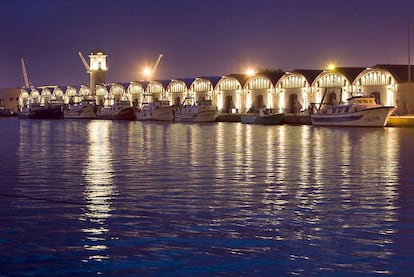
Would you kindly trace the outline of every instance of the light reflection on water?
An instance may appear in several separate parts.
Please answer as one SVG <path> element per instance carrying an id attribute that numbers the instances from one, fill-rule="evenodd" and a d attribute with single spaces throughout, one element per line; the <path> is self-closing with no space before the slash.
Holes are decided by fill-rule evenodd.
<path id="1" fill-rule="evenodd" d="M 4 267 L 13 273 L 30 272 L 30 263 L 73 273 L 98 272 L 108 275 L 130 275 L 168 272 L 175 275 L 214 275 L 232 272 L 235 276 L 253 272 L 267 275 L 271 273 L 308 275 L 337 273 L 362 274 L 383 273 L 397 275 L 411 270 L 413 250 L 408 247 L 410 236 L 404 231 L 414 226 L 411 182 L 414 174 L 407 164 L 411 157 L 409 148 L 412 131 L 405 129 L 317 128 L 310 126 L 260 126 L 225 123 L 203 124 L 178 124 L 96 121 L 23 121 L 18 121 L 20 138 L 17 151 L 19 182 L 6 187 L 15 194 L 29 195 L 33 198 L 2 202 L 1 209 L 13 210 L 16 217 L 24 216 L 27 221 L 16 221 L 1 233 L 5 245 L 18 241 L 25 245 L 25 251 L 13 250 L 15 266 Z M 1 257 L 0 265 L 7 265 L 7 259 Z M 36 220 L 43 224 L 30 223 Z"/>
<path id="2" fill-rule="evenodd" d="M 112 157 L 109 133 L 112 122 L 108 121 L 99 122 L 97 121 L 91 121 L 87 127 L 89 149 L 83 172 L 86 183 L 84 192 L 86 203 L 86 209 L 84 214 L 80 219 L 90 221 L 91 226 L 82 229 L 86 236 L 86 240 L 85 249 L 93 251 L 99 251 L 99 253 L 108 248 L 105 239 L 103 235 L 109 231 L 107 226 L 106 221 L 111 215 L 112 210 L 111 206 L 113 195 L 115 190 L 113 181 L 114 173 L 112 167 Z M 109 256 L 100 255 L 93 255 L 89 258 L 100 260 Z"/>

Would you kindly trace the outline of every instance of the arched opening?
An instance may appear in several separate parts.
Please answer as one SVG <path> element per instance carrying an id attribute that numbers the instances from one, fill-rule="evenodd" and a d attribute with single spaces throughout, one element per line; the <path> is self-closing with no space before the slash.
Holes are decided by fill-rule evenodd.
<path id="1" fill-rule="evenodd" d="M 262 96 L 261 94 L 257 96 L 257 107 L 255 108 L 259 109 L 263 107 L 264 107 L 264 103 L 263 94 Z"/>
<path id="2" fill-rule="evenodd" d="M 378 104 L 381 104 L 381 96 L 380 92 L 376 91 L 375 91 L 371 93 L 370 96 L 375 98 L 375 102 Z"/>
<path id="3" fill-rule="evenodd" d="M 297 94 L 290 94 L 289 97 L 289 113 L 295 113 L 297 108 L 298 97 Z"/>
<path id="4" fill-rule="evenodd" d="M 332 106 L 337 104 L 337 101 L 335 92 L 330 92 L 328 95 L 328 105 Z"/>
<path id="5" fill-rule="evenodd" d="M 227 97 L 226 95 L 225 102 L 225 108 L 224 112 L 229 113 L 231 113 L 232 109 L 235 108 L 233 101 L 233 99 L 232 95 L 228 95 Z"/>

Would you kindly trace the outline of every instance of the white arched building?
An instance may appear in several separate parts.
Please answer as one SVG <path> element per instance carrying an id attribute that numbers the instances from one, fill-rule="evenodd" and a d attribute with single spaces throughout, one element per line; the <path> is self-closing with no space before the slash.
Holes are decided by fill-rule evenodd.
<path id="1" fill-rule="evenodd" d="M 247 79 L 247 75 L 243 74 L 231 74 L 233 75 L 224 76 L 219 80 L 215 88 L 215 93 L 216 97 L 215 101 L 219 111 L 225 113 L 231 113 L 246 112 L 246 105 L 245 96 L 244 92 L 243 87 Z"/>
<path id="2" fill-rule="evenodd" d="M 134 107 L 139 107 L 142 105 L 144 94 L 144 87 L 147 83 L 146 81 L 144 85 L 142 82 L 137 82 L 135 81 L 130 83 L 127 89 L 127 93 L 130 101 Z"/>
<path id="3" fill-rule="evenodd" d="M 354 90 L 363 94 L 375 96 L 377 103 L 385 105 L 393 105 L 398 107 L 398 113 L 408 113 L 409 107 L 406 99 L 403 95 L 402 97 L 398 95 L 398 89 L 397 80 L 389 70 L 377 66 L 372 68 L 367 68 L 360 73 L 356 78 L 354 82 Z"/>
<path id="4" fill-rule="evenodd" d="M 171 103 L 169 104 L 176 106 L 180 106 L 182 102 L 187 94 L 188 89 L 187 84 L 185 80 L 180 80 L 174 79 L 169 82 L 169 83 L 166 88 L 166 95 L 169 95 L 168 96 L 167 100 Z M 188 81 L 190 85 L 194 80 L 195 79 L 192 79 Z"/>
<path id="5" fill-rule="evenodd" d="M 244 85 L 245 104 L 246 106 L 247 112 L 256 112 L 259 108 L 264 107 L 274 109 L 274 82 L 277 82 L 279 78 L 284 74 L 282 73 L 275 75 L 268 75 L 260 74 L 252 76 L 248 79 Z"/>
<path id="6" fill-rule="evenodd" d="M 313 96 L 312 89 L 311 85 L 317 75 L 318 75 L 322 72 L 319 70 L 296 70 L 292 72 L 287 72 L 280 78 L 275 87 L 275 93 L 278 105 L 277 107 L 279 111 L 283 112 L 292 113 L 298 112 L 298 110 L 303 110 L 307 109 L 309 105 L 313 100 Z"/>
<path id="7" fill-rule="evenodd" d="M 255 110 L 262 106 L 281 112 L 291 113 L 295 112 L 295 103 L 299 102 L 303 112 L 312 103 L 337 104 L 347 99 L 354 93 L 361 93 L 367 95 L 374 95 L 380 104 L 396 106 L 398 115 L 414 114 L 414 67 L 409 70 L 407 65 L 376 65 L 372 67 L 339 67 L 328 70 L 296 70 L 289 72 L 279 72 L 272 74 L 258 74 L 251 76 L 244 74 L 233 74 L 217 77 L 201 77 L 186 79 L 178 79 L 155 81 L 138 81 L 127 84 L 116 83 L 109 85 L 99 84 L 92 89 L 87 86 L 47 86 L 28 89 L 16 89 L 15 96 L 7 99 L 17 99 L 20 107 L 33 103 L 43 104 L 51 102 L 61 102 L 68 105 L 72 100 L 77 103 L 87 96 L 94 97 L 98 105 L 111 105 L 118 99 L 127 99 L 135 106 L 140 107 L 144 101 L 144 96 L 148 94 L 152 96 L 149 101 L 162 100 L 169 100 L 171 105 L 181 105 L 185 97 L 189 96 L 198 101 L 202 99 L 212 99 L 221 113 L 244 113 Z M 412 73 L 408 79 L 408 72 Z"/>

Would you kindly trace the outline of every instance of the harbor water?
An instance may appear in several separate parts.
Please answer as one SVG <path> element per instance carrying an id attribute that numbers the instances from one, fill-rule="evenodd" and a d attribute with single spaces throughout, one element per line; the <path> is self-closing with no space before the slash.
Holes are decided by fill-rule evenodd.
<path id="1" fill-rule="evenodd" d="M 0 120 L 0 219 L 0 276 L 215 276 L 220 275 L 243 276 L 333 276 L 365 276 L 376 275 L 407 276 L 414 271 L 414 128 L 339 128 L 304 126 L 264 126 L 222 122 L 199 124 L 105 121 L 101 120 L 33 120 L 9 118 Z"/>

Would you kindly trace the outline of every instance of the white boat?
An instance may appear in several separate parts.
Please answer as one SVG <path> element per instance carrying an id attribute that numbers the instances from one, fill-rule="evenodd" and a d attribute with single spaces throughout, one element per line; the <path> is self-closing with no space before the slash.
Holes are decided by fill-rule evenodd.
<path id="1" fill-rule="evenodd" d="M 385 106 L 377 104 L 374 97 L 360 96 L 354 96 L 349 98 L 347 103 L 328 107 L 325 109 L 321 109 L 321 105 L 315 113 L 311 113 L 310 117 L 313 125 L 320 126 L 347 126 L 370 127 L 383 127 L 385 126 L 390 115 L 395 110 L 395 106 Z"/>
<path id="2" fill-rule="evenodd" d="M 141 109 L 135 111 L 136 115 L 136 116 L 139 121 L 146 121 L 150 120 L 157 121 L 173 121 L 174 119 L 175 108 L 174 107 L 169 105 L 169 101 L 167 100 L 158 100 L 150 103 L 146 103 L 142 105 Z"/>
<path id="3" fill-rule="evenodd" d="M 66 106 L 64 109 L 64 118 L 67 119 L 92 119 L 96 118 L 96 106 L 93 100 L 92 101 L 88 100 L 82 100 L 80 103 Z"/>
<path id="4" fill-rule="evenodd" d="M 192 105 L 192 99 L 185 99 L 183 104 L 177 112 L 175 116 L 175 121 L 180 122 L 215 122 L 218 116 L 218 111 L 217 107 L 213 104 L 212 100 L 202 100 Z"/>
<path id="5" fill-rule="evenodd" d="M 116 102 L 115 103 L 115 104 L 108 106 L 104 106 L 102 109 L 97 111 L 96 118 L 99 119 L 120 120 L 136 120 L 135 110 L 134 109 L 131 104 L 128 100 L 121 100 Z"/>
<path id="6" fill-rule="evenodd" d="M 280 125 L 284 123 L 284 117 L 285 117 L 284 113 L 275 113 L 274 109 L 269 109 L 261 108 L 257 114 L 250 114 L 242 115 L 241 118 L 241 123 L 244 124 L 251 124 L 270 125 Z"/>

